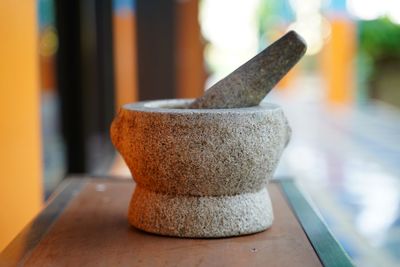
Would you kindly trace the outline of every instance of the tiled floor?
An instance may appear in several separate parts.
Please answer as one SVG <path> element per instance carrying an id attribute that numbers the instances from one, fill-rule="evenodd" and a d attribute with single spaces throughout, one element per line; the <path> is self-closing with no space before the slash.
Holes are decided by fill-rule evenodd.
<path id="1" fill-rule="evenodd" d="M 300 92 L 276 93 L 268 97 L 268 101 L 280 103 L 288 117 L 293 130 L 293 137 L 282 158 L 276 176 L 294 176 L 306 195 L 314 204 L 336 237 L 358 266 L 398 266 L 400 262 L 400 111 L 381 104 L 373 104 L 362 108 L 350 107 L 330 107 L 322 104 L 319 92 L 314 92 L 311 86 Z M 129 176 L 129 172 L 121 158 L 117 158 L 115 165 L 110 172 L 114 175 Z"/>
<path id="2" fill-rule="evenodd" d="M 273 100 L 282 104 L 293 129 L 293 138 L 282 159 L 277 175 L 289 175 L 295 177 L 300 185 L 316 206 L 334 234 L 358 266 L 400 266 L 400 111 L 381 103 L 377 103 L 362 107 L 334 107 L 322 104 L 318 98 L 297 97 L 293 95 L 289 97 L 277 97 Z"/>

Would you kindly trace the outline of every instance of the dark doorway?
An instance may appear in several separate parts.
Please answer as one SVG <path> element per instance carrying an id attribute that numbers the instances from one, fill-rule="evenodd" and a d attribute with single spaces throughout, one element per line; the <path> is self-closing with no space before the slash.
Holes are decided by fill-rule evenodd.
<path id="1" fill-rule="evenodd" d="M 112 0 L 87 0 L 83 1 L 75 0 L 68 1 L 56 1 L 55 7 L 56 11 L 56 23 L 59 39 L 59 47 L 57 55 L 57 81 L 60 98 L 62 131 L 66 147 L 67 173 L 92 173 L 96 174 L 103 173 L 107 170 L 112 160 L 114 152 L 109 137 L 109 129 L 114 113 L 114 89 L 112 35 Z"/>

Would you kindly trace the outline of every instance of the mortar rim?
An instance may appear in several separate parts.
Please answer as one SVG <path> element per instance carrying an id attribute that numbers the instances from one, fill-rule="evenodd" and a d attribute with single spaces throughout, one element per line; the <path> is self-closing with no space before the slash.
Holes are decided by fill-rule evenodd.
<path id="1" fill-rule="evenodd" d="M 204 114 L 227 113 L 253 113 L 259 111 L 277 111 L 282 109 L 280 105 L 263 101 L 259 105 L 255 106 L 236 108 L 209 109 L 199 109 L 179 108 L 175 108 L 165 107 L 167 105 L 183 105 L 191 103 L 194 99 L 183 98 L 181 99 L 168 99 L 152 100 L 129 103 L 122 105 L 121 109 L 128 111 L 133 111 L 155 113 L 163 113 L 184 114 L 193 113 Z M 148 104 L 153 104 L 166 105 L 163 107 L 157 106 L 152 106 Z"/>

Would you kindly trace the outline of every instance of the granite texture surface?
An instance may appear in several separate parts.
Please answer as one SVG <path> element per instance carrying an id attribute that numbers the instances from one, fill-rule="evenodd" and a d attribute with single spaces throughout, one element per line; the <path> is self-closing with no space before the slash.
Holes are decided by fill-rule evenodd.
<path id="1" fill-rule="evenodd" d="M 159 193 L 146 189 L 142 187 L 138 187 L 133 195 L 130 206 L 128 216 L 130 224 L 138 228 L 148 232 L 170 236 L 211 238 L 243 235 L 263 231 L 272 225 L 273 217 L 273 213 L 270 198 L 266 187 L 255 193 L 246 193 L 229 196 L 205 196 L 201 197 L 186 195 L 174 195 Z"/>
<path id="2" fill-rule="evenodd" d="M 272 222 L 272 211 L 265 185 L 272 176 L 282 152 L 290 137 L 290 128 L 281 108 L 277 105 L 264 103 L 254 107 L 226 109 L 184 109 L 192 100 L 160 100 L 126 105 L 121 108 L 111 127 L 111 136 L 113 143 L 126 162 L 137 184 L 130 206 L 129 220 L 132 225 L 148 232 L 185 237 L 218 237 L 257 232 L 267 228 Z"/>

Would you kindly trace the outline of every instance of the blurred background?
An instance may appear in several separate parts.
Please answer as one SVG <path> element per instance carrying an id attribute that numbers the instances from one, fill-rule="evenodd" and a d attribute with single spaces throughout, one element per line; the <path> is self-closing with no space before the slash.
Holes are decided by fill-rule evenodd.
<path id="1" fill-rule="evenodd" d="M 93 175 L 129 177 L 129 171 L 110 143 L 108 130 L 114 114 L 122 104 L 142 100 L 170 98 L 192 98 L 202 95 L 204 90 L 245 62 L 289 30 L 297 30 L 309 44 L 306 56 L 278 85 L 265 100 L 282 104 L 293 129 L 293 137 L 278 167 L 276 177 L 293 177 L 328 225 L 335 236 L 358 266 L 398 266 L 400 258 L 400 2 L 396 0 L 178 0 L 108 0 L 58 1 L 50 0 L 22 1 L 2 0 L 0 4 L 0 34 L 3 38 L 0 44 L 0 171 L 0 251 L 34 217 L 63 178 L 78 173 Z"/>

